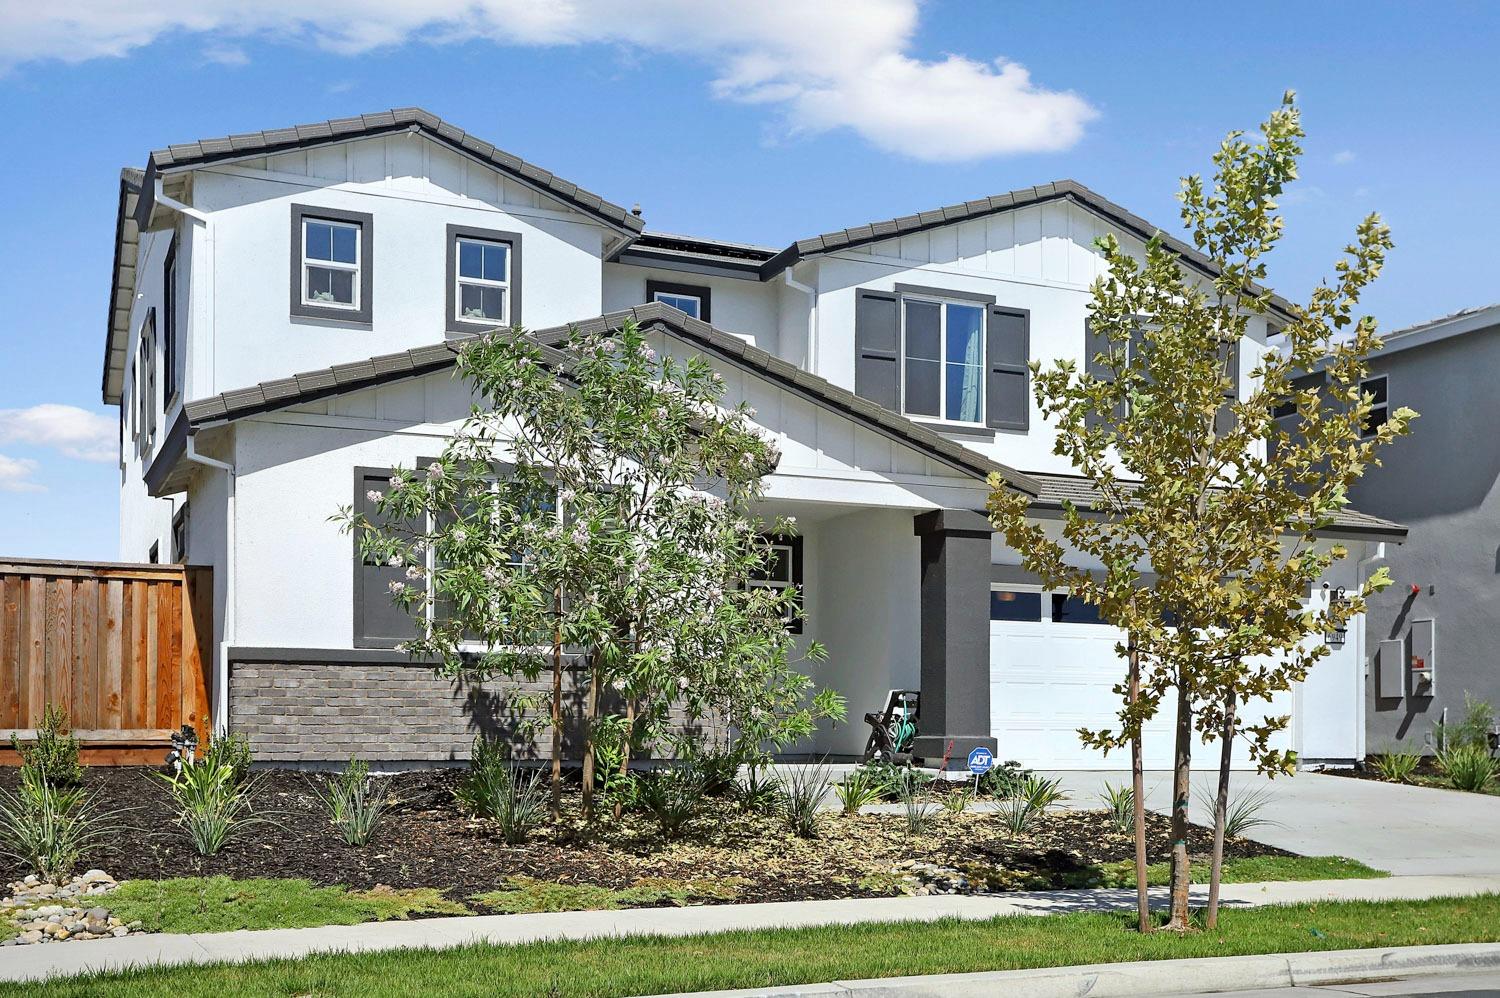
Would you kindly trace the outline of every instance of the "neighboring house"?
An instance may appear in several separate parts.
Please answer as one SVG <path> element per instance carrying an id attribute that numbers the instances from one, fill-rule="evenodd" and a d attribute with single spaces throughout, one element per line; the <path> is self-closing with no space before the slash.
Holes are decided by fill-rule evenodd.
<path id="1" fill-rule="evenodd" d="M 1398 440 L 1382 453 L 1382 466 L 1369 469 L 1350 494 L 1359 509 L 1400 520 L 1411 530 L 1405 543 L 1384 553 L 1395 584 L 1371 600 L 1366 625 L 1368 661 L 1367 732 L 1371 752 L 1398 745 L 1431 751 L 1434 726 L 1443 718 L 1456 723 L 1464 714 L 1466 693 L 1500 705 L 1500 442 L 1500 394 L 1495 387 L 1500 365 L 1500 304 L 1458 313 L 1387 334 L 1382 349 L 1370 358 L 1366 388 L 1376 399 L 1371 428 L 1397 407 L 1408 406 L 1420 414 L 1408 439 Z"/>
<path id="2" fill-rule="evenodd" d="M 866 740 L 860 715 L 881 705 L 889 688 L 922 689 L 922 756 L 960 760 L 977 744 L 1040 767 L 1120 765 L 1078 745 L 1076 728 L 1107 724 L 1117 704 L 1117 634 L 1066 593 L 1043 592 L 981 515 L 992 471 L 1035 498 L 1038 517 L 1053 517 L 1084 485 L 1053 451 L 1054 432 L 1032 403 L 1027 361 L 1087 360 L 1088 284 L 1104 270 L 1093 240 L 1107 231 L 1138 248 L 1154 227 L 1078 184 L 1064 181 L 806 239 L 783 250 L 646 231 L 640 217 L 421 111 L 407 110 L 168 147 L 122 177 L 103 395 L 121 408 L 121 555 L 208 564 L 215 568 L 215 717 L 251 735 L 263 760 L 464 758 L 474 732 L 492 723 L 493 689 L 453 689 L 394 648 L 413 624 L 388 603 L 389 568 L 360 564 L 355 545 L 328 517 L 389 477 L 389 470 L 435 456 L 471 399 L 453 373 L 453 340 L 498 324 L 520 324 L 555 342 L 571 323 L 607 329 L 633 314 L 667 351 L 706 357 L 778 440 L 784 459 L 769 480 L 765 512 L 796 515 L 801 536 L 788 540 L 788 582 L 800 583 L 807 617 L 801 640 L 819 639 L 831 654 L 815 676 L 849 697 L 851 722 L 821 732 L 807 750 L 853 756 Z M 1296 718 L 1283 743 L 1312 759 L 1352 759 L 1364 753 L 1361 628 L 1276 709 Z M 1351 511 L 1329 533 L 1352 548 L 1332 583 L 1355 586 L 1359 561 L 1403 528 Z M 1266 322 L 1255 318 L 1239 351 L 1242 385 L 1267 341 Z M 1165 720 L 1147 742 L 1151 765 L 1169 762 Z M 1207 277 L 1207 260 L 1174 241 L 1188 271 Z"/>

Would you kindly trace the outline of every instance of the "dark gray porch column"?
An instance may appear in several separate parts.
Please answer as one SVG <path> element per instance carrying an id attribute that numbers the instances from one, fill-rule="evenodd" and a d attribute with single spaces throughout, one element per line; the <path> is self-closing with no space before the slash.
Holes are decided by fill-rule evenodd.
<path id="1" fill-rule="evenodd" d="M 915 534 L 920 537 L 921 689 L 919 732 L 912 753 L 936 766 L 952 741 L 949 768 L 964 769 L 969 751 L 981 745 L 996 750 L 990 722 L 990 649 L 989 600 L 992 527 L 983 515 L 969 510 L 934 510 L 914 517 Z"/>

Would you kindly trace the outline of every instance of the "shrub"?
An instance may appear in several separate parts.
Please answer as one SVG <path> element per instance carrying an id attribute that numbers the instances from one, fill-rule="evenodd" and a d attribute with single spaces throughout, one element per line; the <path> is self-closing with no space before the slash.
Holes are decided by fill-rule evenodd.
<path id="1" fill-rule="evenodd" d="M 22 766 L 20 784 L 15 793 L 0 789 L 0 854 L 21 863 L 43 880 L 60 882 L 70 876 L 84 852 L 102 843 L 116 831 L 118 811 L 100 811 L 98 792 L 87 792 L 81 788 L 56 786 L 43 777 L 41 769 L 28 764 Z"/>
<path id="2" fill-rule="evenodd" d="M 1044 812 L 1046 808 L 1064 800 L 1067 795 L 1060 789 L 1061 779 L 1046 779 L 1030 774 L 1021 780 L 1011 795 L 1002 800 L 998 813 L 1007 831 L 1013 836 L 1024 834 Z"/>
<path id="3" fill-rule="evenodd" d="M 1488 747 L 1468 742 L 1437 753 L 1437 765 L 1455 788 L 1469 792 L 1483 792 L 1500 770 L 1500 763 L 1490 755 Z"/>
<path id="4" fill-rule="evenodd" d="M 1135 794 L 1133 785 L 1116 786 L 1106 781 L 1100 798 L 1108 814 L 1110 822 L 1116 830 L 1124 834 L 1133 834 L 1135 826 Z"/>
<path id="5" fill-rule="evenodd" d="M 386 783 L 370 779 L 368 762 L 352 758 L 344 771 L 336 776 L 326 777 L 314 788 L 329 817 L 330 822 L 348 845 L 362 847 L 369 842 L 386 809 L 393 802 Z"/>
<path id="6" fill-rule="evenodd" d="M 546 815 L 548 790 L 540 771 L 519 769 L 511 764 L 505 746 L 497 740 L 486 739 L 481 736 L 475 742 L 469 770 L 455 793 L 458 801 L 465 810 L 476 817 L 492 819 L 497 822 L 503 841 L 512 845 L 523 843 L 534 829 L 542 823 Z"/>
<path id="7" fill-rule="evenodd" d="M 792 768 L 783 782 L 783 812 L 788 828 L 794 835 L 805 838 L 816 838 L 818 833 L 818 813 L 822 802 L 829 788 L 829 771 L 826 765 L 819 764 Z"/>
<path id="8" fill-rule="evenodd" d="M 884 774 L 867 766 L 851 770 L 844 779 L 833 787 L 835 793 L 842 806 L 843 813 L 847 815 L 857 814 L 861 807 L 881 801 L 890 790 L 890 785 L 883 778 Z"/>
<path id="9" fill-rule="evenodd" d="M 240 828 L 253 824 L 268 823 L 267 819 L 254 815 L 251 797 L 258 784 L 256 780 L 236 781 L 233 765 L 213 764 L 206 758 L 183 765 L 176 775 L 153 774 L 163 781 L 177 809 L 177 823 L 181 825 L 199 854 L 205 856 L 216 855 Z"/>
<path id="10" fill-rule="evenodd" d="M 24 765 L 32 769 L 53 787 L 77 786 L 82 782 L 83 770 L 79 760 L 80 753 L 78 740 L 69 733 L 66 712 L 57 704 L 47 703 L 44 708 L 43 715 L 34 741 L 23 743 L 13 732 L 10 742 Z"/>
<path id="11" fill-rule="evenodd" d="M 1004 799 L 1016 796 L 1026 779 L 1033 775 L 1032 771 L 1023 768 L 1018 761 L 1008 760 L 993 767 L 979 778 L 979 792 L 997 799 Z"/>
<path id="12" fill-rule="evenodd" d="M 1410 783 L 1421 762 L 1421 755 L 1414 752 L 1389 751 L 1372 757 L 1371 765 L 1380 778 L 1387 781 L 1404 784 Z"/>
<path id="13" fill-rule="evenodd" d="M 1464 718 L 1455 724 L 1437 723 L 1434 727 L 1435 741 L 1441 751 L 1447 751 L 1467 746 L 1481 748 L 1488 755 L 1491 750 L 1490 736 L 1495 724 L 1495 712 L 1490 702 L 1464 691 Z"/>
<path id="14" fill-rule="evenodd" d="M 678 837 L 697 812 L 702 801 L 702 774 L 690 767 L 658 771 L 638 781 L 636 796 L 639 805 L 656 820 L 663 838 L 672 839 Z"/>
<path id="15" fill-rule="evenodd" d="M 741 810 L 755 814 L 769 814 L 779 810 L 783 797 L 783 789 L 781 781 L 764 766 L 749 766 L 744 775 L 736 784 L 734 794 Z"/>
<path id="16" fill-rule="evenodd" d="M 1235 838 L 1242 837 L 1256 827 L 1283 827 L 1282 823 L 1260 815 L 1261 811 L 1274 799 L 1274 795 L 1269 788 L 1261 787 L 1242 793 L 1231 792 L 1226 808 L 1225 837 Z M 1208 816 L 1210 826 L 1216 810 L 1216 794 L 1205 787 L 1199 791 L 1198 798 L 1199 805 Z"/>
<path id="17" fill-rule="evenodd" d="M 923 799 L 918 786 L 912 782 L 905 782 L 901 788 L 901 801 L 904 807 L 904 814 L 907 830 L 910 835 L 918 835 L 927 831 L 933 817 L 937 812 L 937 806 Z"/>
<path id="18" fill-rule="evenodd" d="M 249 739 L 244 734 L 230 733 L 213 738 L 203 753 L 201 761 L 213 767 L 228 767 L 230 771 L 229 779 L 236 785 L 244 784 L 249 775 L 253 754 Z"/>
<path id="19" fill-rule="evenodd" d="M 863 764 L 851 772 L 867 774 L 872 783 L 882 788 L 881 799 L 895 801 L 900 799 L 903 786 L 910 784 L 918 789 L 932 780 L 932 776 L 922 771 L 909 766 L 880 761 Z"/>
<path id="20" fill-rule="evenodd" d="M 700 788 L 700 793 L 706 796 L 721 797 L 733 794 L 737 785 L 739 770 L 743 762 L 743 753 L 733 748 L 721 751 L 700 750 L 690 757 L 688 764 L 696 775 Z"/>

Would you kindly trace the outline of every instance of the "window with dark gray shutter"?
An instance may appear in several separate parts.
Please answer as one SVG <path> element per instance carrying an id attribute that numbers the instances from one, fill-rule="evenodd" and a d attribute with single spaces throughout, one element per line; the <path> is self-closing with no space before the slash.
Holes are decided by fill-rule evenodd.
<path id="1" fill-rule="evenodd" d="M 406 582 L 405 569 L 368 561 L 362 556 L 358 535 L 353 540 L 354 592 L 354 648 L 391 648 L 401 642 L 418 636 L 414 619 L 407 611 L 393 602 L 390 590 L 391 582 Z M 390 469 L 356 469 L 354 509 L 378 527 L 384 526 L 386 522 L 369 496 L 370 492 L 385 492 L 389 487 Z"/>
<path id="2" fill-rule="evenodd" d="M 1237 342 L 1221 345 L 1219 349 L 1219 354 L 1228 383 L 1224 395 L 1224 404 L 1217 410 L 1215 418 L 1215 434 L 1221 436 L 1230 433 L 1236 426 L 1237 418 L 1229 404 L 1238 400 L 1240 346 Z"/>
<path id="3" fill-rule="evenodd" d="M 987 377 L 986 424 L 992 428 L 1026 430 L 1029 426 L 1030 397 L 1029 340 L 1029 311 L 996 305 L 989 308 L 987 335 Z"/>
<path id="4" fill-rule="evenodd" d="M 1105 333 L 1095 330 L 1090 319 L 1086 319 L 1084 328 L 1086 357 L 1085 362 L 1085 372 L 1091 377 L 1105 381 L 1114 381 L 1114 372 L 1101 357 L 1110 353 L 1114 345 Z M 1092 411 L 1085 416 L 1085 427 L 1090 428 L 1103 425 L 1105 420 L 1099 413 Z M 1114 420 L 1122 419 L 1125 413 L 1123 402 L 1115 409 Z M 1126 347 L 1128 357 L 1132 343 Z M 1133 334 L 1132 341 L 1137 338 Z"/>
<path id="5" fill-rule="evenodd" d="M 855 392 L 861 397 L 895 411 L 900 411 L 899 385 L 900 323 L 900 297 L 892 292 L 858 291 L 855 328 L 856 351 Z"/>

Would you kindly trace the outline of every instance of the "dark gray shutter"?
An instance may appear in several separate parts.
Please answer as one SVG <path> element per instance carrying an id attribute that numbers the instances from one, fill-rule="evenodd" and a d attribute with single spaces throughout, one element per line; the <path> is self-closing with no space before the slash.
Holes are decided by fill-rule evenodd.
<path id="1" fill-rule="evenodd" d="M 391 581 L 405 582 L 405 568 L 366 562 L 361 553 L 358 536 L 353 538 L 354 580 L 354 643 L 356 647 L 393 647 L 398 643 L 418 636 L 415 621 L 407 611 L 393 602 L 389 589 Z M 355 510 L 377 526 L 384 526 L 385 520 L 367 496 L 368 491 L 388 491 L 390 471 L 360 473 L 356 478 Z"/>
<path id="2" fill-rule="evenodd" d="M 900 297 L 893 292 L 857 291 L 855 334 L 856 339 L 855 391 L 857 395 L 894 411 L 899 411 Z"/>
<path id="3" fill-rule="evenodd" d="M 1085 373 L 1099 380 L 1112 381 L 1115 375 L 1110 367 L 1100 359 L 1100 355 L 1109 353 L 1114 345 L 1105 333 L 1093 330 L 1091 319 L 1085 319 Z M 1085 416 L 1085 426 L 1091 428 L 1102 425 L 1105 421 L 1097 412 L 1091 411 Z M 1123 418 L 1125 414 L 1123 403 L 1116 408 L 1114 417 L 1116 421 Z"/>
<path id="4" fill-rule="evenodd" d="M 1029 342 L 1029 311 L 992 305 L 989 310 L 987 334 L 987 425 L 994 428 L 1025 430 L 1029 428 L 1030 395 Z"/>
<path id="5" fill-rule="evenodd" d="M 1230 384 L 1224 394 L 1225 403 L 1217 410 L 1215 418 L 1215 434 L 1222 436 L 1232 431 L 1236 424 L 1236 418 L 1228 404 L 1238 400 L 1239 363 L 1240 350 L 1238 341 L 1219 346 L 1219 355 Z"/>

